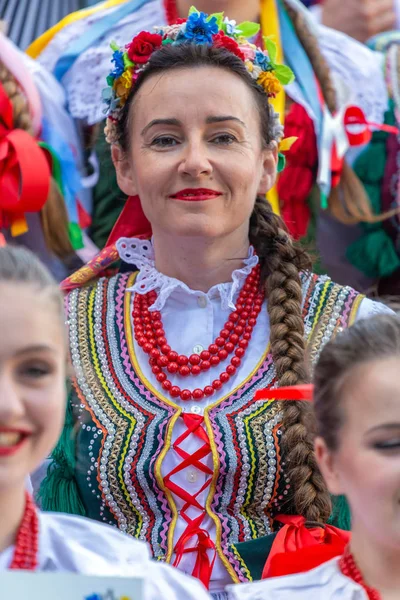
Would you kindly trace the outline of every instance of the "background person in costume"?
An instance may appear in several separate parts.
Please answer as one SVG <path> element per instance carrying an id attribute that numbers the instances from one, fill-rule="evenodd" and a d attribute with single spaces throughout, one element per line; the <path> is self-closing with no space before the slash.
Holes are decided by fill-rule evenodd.
<path id="1" fill-rule="evenodd" d="M 316 26 L 310 15 L 297 0 L 286 0 L 239 3 L 235 0 L 216 0 L 213 4 L 213 11 L 226 10 L 232 20 L 260 20 L 263 33 L 278 42 L 278 50 L 295 72 L 299 83 L 286 86 L 287 137 L 297 136 L 299 140 L 287 155 L 287 166 L 278 183 L 281 212 L 294 238 L 305 238 L 317 245 L 323 257 L 323 269 L 340 282 L 366 289 L 377 280 L 377 269 L 370 269 L 368 274 L 360 271 L 360 260 L 346 258 L 346 248 L 362 235 L 356 222 L 374 220 L 364 187 L 348 166 L 331 165 L 331 151 L 335 133 L 346 143 L 346 135 L 339 117 L 333 123 L 328 114 L 341 114 L 344 101 L 361 107 L 368 122 L 379 124 L 383 122 L 388 99 L 382 68 L 382 57 L 334 30 Z M 72 116 L 89 125 L 101 122 L 104 116 L 101 102 L 103 83 L 109 69 L 108 45 L 114 40 L 122 47 L 135 32 L 150 30 L 158 23 L 174 23 L 178 17 L 184 17 L 190 4 L 184 0 L 154 0 L 143 4 L 139 2 L 126 2 L 121 6 L 98 6 L 97 12 L 68 24 L 45 45 L 40 40 L 28 51 L 58 77 L 65 87 Z M 125 200 L 110 173 L 110 159 L 104 140 L 100 137 L 97 148 L 102 168 L 99 184 L 94 191 L 94 208 L 91 235 L 98 246 L 103 247 Z M 319 189 L 324 195 L 323 223 L 319 210 Z M 200 0 L 197 8 L 208 11 L 210 1 Z M 283 95 L 278 108 L 282 118 L 285 111 Z M 276 210 L 277 196 L 269 194 Z M 351 163 L 355 154 L 347 152 L 346 157 Z M 329 195 L 331 217 L 326 210 Z M 332 177 L 333 184 L 331 195 L 329 182 Z M 322 144 L 322 132 L 328 135 Z M 319 234 L 316 242 L 316 222 Z M 376 251 L 374 264 L 380 254 Z M 340 188 L 334 187 L 341 179 Z M 377 160 L 371 159 L 371 168 Z M 327 152 L 319 151 L 326 146 Z M 320 172 L 325 182 L 321 183 Z M 318 178 L 319 188 L 315 185 Z"/>
<path id="2" fill-rule="evenodd" d="M 93 575 L 139 576 L 144 578 L 144 600 L 160 599 L 181 600 L 185 598 L 206 600 L 207 595 L 201 585 L 168 567 L 151 562 L 144 545 L 107 526 L 76 516 L 39 512 L 25 490 L 25 480 L 51 450 L 61 431 L 65 405 L 65 384 L 67 357 L 62 299 L 56 283 L 34 255 L 25 249 L 8 247 L 0 249 L 0 329 L 2 333 L 0 343 L 0 506 L 2 513 L 0 528 L 0 572 L 9 569 L 64 571 Z"/>
<path id="3" fill-rule="evenodd" d="M 83 166 L 81 142 L 75 129 L 74 123 L 65 108 L 65 96 L 61 87 L 45 69 L 17 49 L 4 35 L 0 33 L 0 93 L 1 97 L 0 154 L 0 235 L 15 243 L 27 246 L 38 254 L 60 281 L 70 272 L 68 266 L 82 264 L 73 252 L 84 246 L 80 225 L 82 221 L 81 217 L 90 207 L 90 191 L 85 188 L 81 170 Z"/>
<path id="4" fill-rule="evenodd" d="M 399 458 L 400 414 L 400 391 L 398 373 L 400 354 L 400 320 L 393 315 L 381 315 L 361 321 L 326 345 L 315 368 L 315 409 L 317 418 L 318 436 L 315 443 L 317 459 L 332 494 L 345 494 L 351 508 L 352 520 L 352 534 L 350 544 L 343 556 L 328 562 L 316 569 L 303 574 L 269 580 L 246 586 L 236 586 L 231 589 L 231 598 L 237 600 L 267 598 L 275 596 L 329 600 L 339 597 L 344 600 L 356 598 L 374 600 L 397 598 L 400 585 L 398 565 L 400 559 L 399 500 L 400 462 Z"/>
<path id="5" fill-rule="evenodd" d="M 324 342 L 360 317 L 385 308 L 310 272 L 309 258 L 294 244 L 281 218 L 274 214 L 264 195 L 275 181 L 282 129 L 268 99 L 280 91 L 280 78 L 291 78 L 290 70 L 276 62 L 275 46 L 267 40 L 268 53 L 247 42 L 244 32 L 257 33 L 255 24 L 239 24 L 232 34 L 222 15 L 205 15 L 193 9 L 186 22 L 138 34 L 126 48 L 113 45 L 113 71 L 109 74 L 107 139 L 111 142 L 119 185 L 131 198 L 112 236 L 117 240 L 100 257 L 63 283 L 67 296 L 71 355 L 77 378 L 69 401 L 66 427 L 40 495 L 44 510 L 64 509 L 115 525 L 150 544 L 154 556 L 200 578 L 217 595 L 228 581 L 247 581 L 251 576 L 235 545 L 265 537 L 263 544 L 272 544 L 280 513 L 299 514 L 312 521 L 325 523 L 331 512 L 330 498 L 315 462 L 307 429 L 309 414 L 306 404 L 254 401 L 256 389 L 306 381 L 305 346 L 315 360 Z M 113 277 L 96 279 L 109 260 L 122 259 L 121 272 Z M 152 241 L 135 237 L 137 223 L 141 225 Z"/>

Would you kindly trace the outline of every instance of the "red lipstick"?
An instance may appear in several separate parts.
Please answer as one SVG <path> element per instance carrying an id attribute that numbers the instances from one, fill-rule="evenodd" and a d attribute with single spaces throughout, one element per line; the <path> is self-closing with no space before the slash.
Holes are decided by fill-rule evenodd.
<path id="1" fill-rule="evenodd" d="M 6 428 L 2 427 L 4 428 L 0 428 L 0 457 L 9 457 L 15 455 L 21 448 L 24 445 L 31 433 L 25 430 L 16 429 L 12 428 Z"/>
<path id="2" fill-rule="evenodd" d="M 172 198 L 178 200 L 190 202 L 195 202 L 202 201 L 211 200 L 223 194 L 222 193 L 214 190 L 203 188 L 187 188 L 189 189 L 184 189 L 170 196 Z"/>

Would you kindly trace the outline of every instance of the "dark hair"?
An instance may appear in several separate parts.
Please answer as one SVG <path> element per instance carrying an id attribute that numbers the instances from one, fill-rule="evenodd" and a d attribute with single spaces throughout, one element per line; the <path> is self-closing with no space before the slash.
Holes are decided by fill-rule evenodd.
<path id="1" fill-rule="evenodd" d="M 332 451 L 338 450 L 340 433 L 344 420 L 344 412 L 342 407 L 343 395 L 347 383 L 355 368 L 367 362 L 382 360 L 398 356 L 400 359 L 400 318 L 394 315 L 382 314 L 371 318 L 362 320 L 327 343 L 322 352 L 315 369 L 314 378 L 315 386 L 314 403 L 317 425 L 317 434 L 323 438 L 328 448 Z"/>
<path id="2" fill-rule="evenodd" d="M 47 269 L 35 255 L 28 249 L 21 247 L 8 245 L 4 247 L 0 247 L 0 283 L 28 284 L 39 290 L 47 290 L 51 299 L 55 304 L 59 313 L 60 319 L 60 323 L 64 326 L 64 312 L 62 295 L 55 280 Z"/>
<path id="3" fill-rule="evenodd" d="M 260 259 L 261 269 L 261 280 L 266 290 L 270 323 L 270 341 L 277 379 L 280 385 L 294 385 L 309 380 L 305 364 L 305 348 L 300 271 L 311 269 L 311 260 L 292 240 L 282 219 L 273 213 L 271 206 L 263 197 L 257 197 L 250 221 L 249 239 Z M 285 471 L 290 481 L 293 494 L 290 500 L 294 512 L 302 515 L 311 521 L 326 521 L 331 511 L 330 497 L 315 460 L 310 424 L 313 416 L 309 406 L 301 402 L 287 402 L 282 405 L 284 435 L 282 439 L 282 449 L 285 456 Z M 185 67 L 211 66 L 226 69 L 240 77 L 253 92 L 260 113 L 261 133 L 265 145 L 280 137 L 281 129 L 266 95 L 251 77 L 240 59 L 226 50 L 205 45 L 186 44 L 174 46 L 170 45 L 163 47 L 152 55 L 145 69 L 140 75 L 117 124 L 117 138 L 122 149 L 126 151 L 129 146 L 129 117 L 133 99 L 144 82 L 154 74 Z"/>

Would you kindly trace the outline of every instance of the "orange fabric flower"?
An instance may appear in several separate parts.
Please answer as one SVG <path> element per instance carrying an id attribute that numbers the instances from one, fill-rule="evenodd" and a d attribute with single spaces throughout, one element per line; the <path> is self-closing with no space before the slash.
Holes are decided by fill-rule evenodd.
<path id="1" fill-rule="evenodd" d="M 258 78 L 257 83 L 262 86 L 269 97 L 274 97 L 281 91 L 282 87 L 279 81 L 275 75 L 272 72 L 268 71 L 266 72 L 262 72 Z"/>

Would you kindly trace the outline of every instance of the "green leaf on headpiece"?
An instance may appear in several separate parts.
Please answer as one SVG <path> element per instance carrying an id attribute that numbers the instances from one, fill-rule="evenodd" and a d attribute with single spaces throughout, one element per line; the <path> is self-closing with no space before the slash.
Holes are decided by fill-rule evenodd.
<path id="1" fill-rule="evenodd" d="M 279 153 L 278 156 L 277 172 L 280 173 L 283 171 L 286 165 L 286 157 L 281 153 Z"/>
<path id="2" fill-rule="evenodd" d="M 258 34 L 260 30 L 260 25 L 249 21 L 246 21 L 239 24 L 236 29 L 238 34 L 243 36 L 246 38 L 251 38 Z"/>
<path id="3" fill-rule="evenodd" d="M 108 75 L 106 79 L 108 86 L 112 87 L 114 83 L 115 78 L 111 75 Z"/>
<path id="4" fill-rule="evenodd" d="M 189 10 L 189 16 L 190 16 L 195 13 L 198 14 L 200 14 L 198 10 L 197 10 L 195 6 L 191 6 Z"/>
<path id="5" fill-rule="evenodd" d="M 167 38 L 162 41 L 162 45 L 167 45 L 175 43 L 173 42 L 175 41 L 169 38 Z"/>
<path id="6" fill-rule="evenodd" d="M 211 21 L 212 18 L 215 18 L 219 29 L 221 29 L 223 24 L 224 14 L 223 12 L 219 12 L 221 13 L 216 13 L 210 14 L 208 18 L 207 17 L 207 22 Z"/>
<path id="7" fill-rule="evenodd" d="M 267 50 L 271 63 L 275 63 L 277 56 L 277 46 L 275 42 L 274 42 L 269 38 L 265 36 L 263 38 L 266 50 Z"/>
<path id="8" fill-rule="evenodd" d="M 115 51 L 119 51 L 120 49 L 119 45 L 114 41 L 113 40 L 110 44 L 111 49 L 115 52 Z"/>
<path id="9" fill-rule="evenodd" d="M 123 56 L 123 60 L 125 69 L 129 68 L 130 67 L 134 67 L 135 65 L 129 58 L 127 53 L 124 53 Z"/>
<path id="10" fill-rule="evenodd" d="M 274 68 L 274 73 L 275 75 L 282 85 L 287 85 L 294 81 L 295 77 L 292 71 L 288 66 L 284 65 L 275 65 Z"/>

